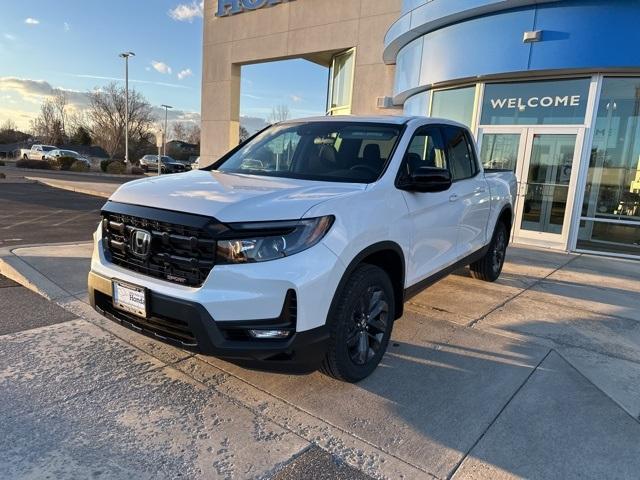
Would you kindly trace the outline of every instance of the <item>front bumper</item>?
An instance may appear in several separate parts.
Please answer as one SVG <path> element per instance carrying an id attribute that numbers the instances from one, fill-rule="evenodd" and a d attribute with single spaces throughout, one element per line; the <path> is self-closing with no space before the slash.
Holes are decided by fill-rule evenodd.
<path id="1" fill-rule="evenodd" d="M 195 352 L 218 357 L 252 368 L 265 368 L 269 370 L 302 373 L 317 369 L 325 354 L 329 337 L 328 330 L 325 325 L 298 333 L 293 325 L 291 337 L 283 340 L 255 339 L 241 333 L 251 328 L 279 328 L 283 325 L 286 301 L 279 318 L 228 322 L 216 322 L 204 306 L 196 302 L 173 297 L 148 290 L 148 317 L 144 319 L 115 309 L 112 303 L 112 280 L 91 271 L 88 278 L 89 296 L 92 306 L 106 317 L 140 333 Z"/>

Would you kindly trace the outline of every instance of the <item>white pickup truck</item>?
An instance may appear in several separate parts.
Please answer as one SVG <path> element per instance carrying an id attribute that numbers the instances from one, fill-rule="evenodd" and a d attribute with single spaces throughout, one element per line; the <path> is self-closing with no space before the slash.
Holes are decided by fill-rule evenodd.
<path id="1" fill-rule="evenodd" d="M 47 145 L 37 144 L 28 149 L 21 149 L 19 156 L 21 159 L 28 160 L 46 160 L 48 152 L 54 151 L 58 147 Z"/>
<path id="2" fill-rule="evenodd" d="M 99 312 L 137 331 L 186 348 L 251 366 L 309 371 L 317 368 L 349 383 L 361 380 L 373 372 L 387 349 L 394 322 L 402 316 L 404 301 L 454 270 L 468 264 L 473 277 L 493 282 L 501 273 L 512 224 L 516 179 L 511 172 L 485 173 L 479 163 L 471 133 L 463 126 L 449 121 L 420 117 L 325 117 L 281 123 L 258 133 L 209 167 L 181 174 L 133 181 L 120 186 L 103 208 L 88 280 L 91 302 Z"/>

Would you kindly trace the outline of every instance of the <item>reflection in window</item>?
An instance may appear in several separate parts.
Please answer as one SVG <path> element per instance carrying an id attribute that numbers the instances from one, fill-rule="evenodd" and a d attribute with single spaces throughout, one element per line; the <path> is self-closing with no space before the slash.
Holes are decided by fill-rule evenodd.
<path id="1" fill-rule="evenodd" d="M 432 95 L 431 117 L 443 118 L 456 121 L 470 128 L 473 121 L 473 116 L 475 97 L 475 86 L 462 88 L 456 89 L 435 91 Z"/>
<path id="2" fill-rule="evenodd" d="M 484 134 L 482 137 L 482 142 L 480 155 L 483 166 L 485 170 L 500 169 L 515 171 L 521 136 L 520 134 Z"/>
<path id="3" fill-rule="evenodd" d="M 582 211 L 582 217 L 601 221 L 582 221 L 577 247 L 621 253 L 620 251 L 640 255 L 640 78 L 605 78 L 602 89 L 594 131 L 594 137 Z M 618 224 L 627 221 L 626 225 Z"/>
<path id="4" fill-rule="evenodd" d="M 405 91 L 418 86 L 419 82 L 423 44 L 424 39 L 420 38 L 408 44 L 398 53 L 396 62 L 395 79 L 395 94 Z"/>
<path id="5" fill-rule="evenodd" d="M 355 49 L 353 49 L 335 56 L 333 60 L 330 75 L 330 81 L 329 104 L 328 113 L 332 115 L 347 115 L 351 113 L 351 107 L 355 58 Z"/>
<path id="6" fill-rule="evenodd" d="M 428 114 L 429 92 L 423 92 L 413 96 L 406 100 L 404 104 L 404 114 L 408 116 L 427 116 Z"/>

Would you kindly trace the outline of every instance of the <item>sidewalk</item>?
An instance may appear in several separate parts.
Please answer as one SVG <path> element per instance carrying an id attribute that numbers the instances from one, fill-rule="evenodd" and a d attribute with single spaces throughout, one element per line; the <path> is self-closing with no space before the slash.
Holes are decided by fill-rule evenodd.
<path id="1" fill-rule="evenodd" d="M 153 465 L 161 465 L 160 476 L 172 476 L 180 464 L 184 476 L 250 478 L 274 475 L 283 465 L 292 466 L 298 458 L 315 458 L 314 444 L 374 478 L 635 478 L 640 468 L 640 273 L 637 262 L 557 253 L 523 248 L 510 248 L 503 276 L 496 285 L 474 281 L 462 270 L 411 300 L 404 317 L 396 323 L 390 350 L 373 376 L 356 385 L 343 384 L 317 373 L 300 377 L 250 371 L 211 357 L 195 356 L 131 332 L 97 315 L 87 304 L 85 283 L 92 246 L 85 244 L 21 248 L 2 254 L 0 271 L 12 273 L 83 320 L 0 338 L 0 362 L 14 368 L 0 391 L 11 392 L 4 404 L 11 419 L 0 450 L 13 452 L 0 468 L 12 473 L 63 465 L 72 476 L 84 476 L 91 460 L 115 477 L 138 474 Z M 12 445 L 34 445 L 47 453 L 40 457 Z"/>
<path id="2" fill-rule="evenodd" d="M 41 177 L 33 175 L 23 177 L 27 180 L 34 181 L 47 186 L 89 195 L 108 198 L 122 185 L 117 183 L 95 182 L 87 182 L 86 180 L 78 181 L 57 179 L 51 178 Z"/>

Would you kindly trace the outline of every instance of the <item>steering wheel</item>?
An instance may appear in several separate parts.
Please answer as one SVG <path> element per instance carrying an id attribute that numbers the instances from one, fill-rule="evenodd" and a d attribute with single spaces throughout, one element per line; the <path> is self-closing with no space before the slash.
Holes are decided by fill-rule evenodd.
<path id="1" fill-rule="evenodd" d="M 373 167 L 370 166 L 365 164 L 359 164 L 352 166 L 349 170 L 351 171 L 364 170 L 373 175 L 377 175 L 378 174 L 378 170 Z"/>

